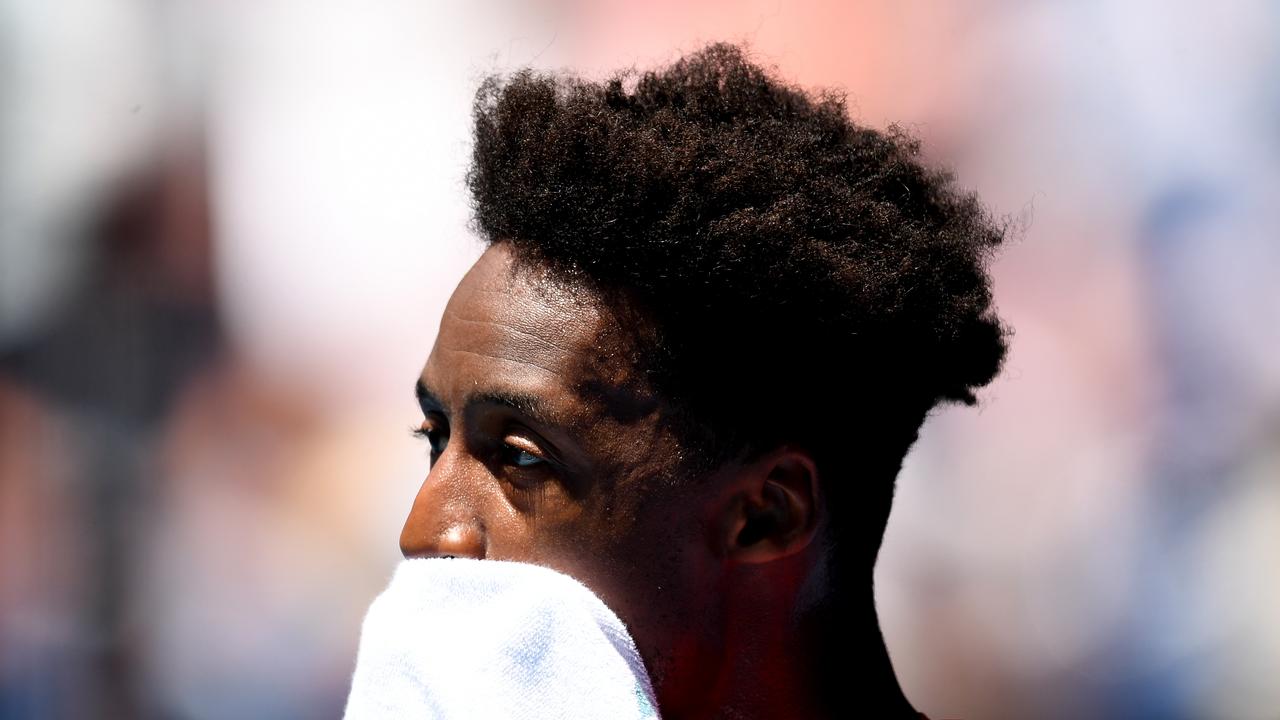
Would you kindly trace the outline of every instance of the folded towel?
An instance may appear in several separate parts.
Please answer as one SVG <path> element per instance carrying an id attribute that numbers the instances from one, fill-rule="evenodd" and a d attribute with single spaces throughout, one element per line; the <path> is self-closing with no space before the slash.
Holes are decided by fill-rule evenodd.
<path id="1" fill-rule="evenodd" d="M 519 563 L 468 559 L 413 559 L 402 562 L 387 589 L 373 602 L 364 621 L 354 675 L 345 715 L 348 720 L 379 718 L 436 718 L 478 720 L 493 718 L 579 718 L 658 719 L 652 686 L 635 646 L 622 622 L 595 594 L 573 578 L 543 567 Z"/>

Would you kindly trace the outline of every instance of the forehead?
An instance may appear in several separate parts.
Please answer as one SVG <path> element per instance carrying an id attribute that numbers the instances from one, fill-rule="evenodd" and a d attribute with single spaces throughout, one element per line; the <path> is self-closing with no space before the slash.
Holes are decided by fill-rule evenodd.
<path id="1" fill-rule="evenodd" d="M 551 275 L 535 265 L 519 262 L 507 245 L 497 244 L 487 249 L 463 278 L 446 307 L 446 318 L 500 325 L 525 336 L 536 344 L 561 343 L 558 348 L 577 350 L 589 342 L 600 328 L 606 310 L 583 289 Z"/>
<path id="2" fill-rule="evenodd" d="M 465 276 L 446 305 L 437 340 L 422 374 L 424 383 L 451 403 L 462 403 L 467 392 L 514 391 L 537 396 L 552 408 L 567 411 L 585 397 L 615 395 L 634 375 L 628 359 L 630 344 L 619 330 L 615 314 L 588 291 L 530 265 L 518 262 L 506 245 L 500 243 L 490 247 Z"/>

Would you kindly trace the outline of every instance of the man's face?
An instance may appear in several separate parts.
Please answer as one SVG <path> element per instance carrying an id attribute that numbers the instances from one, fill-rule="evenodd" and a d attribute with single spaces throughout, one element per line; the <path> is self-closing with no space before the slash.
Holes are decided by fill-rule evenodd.
<path id="1" fill-rule="evenodd" d="M 615 316 L 583 291 L 513 270 L 509 246 L 497 243 L 480 258 L 451 297 L 418 387 L 424 417 L 421 429 L 431 443 L 431 468 L 416 498 L 399 540 L 405 557 L 454 556 L 519 561 L 547 566 L 573 576 L 594 590 L 627 623 L 657 682 L 678 658 L 711 599 L 707 584 L 716 575 L 704 509 L 708 483 L 675 482 L 681 448 L 657 421 L 659 405 L 623 360 L 632 354 Z"/>

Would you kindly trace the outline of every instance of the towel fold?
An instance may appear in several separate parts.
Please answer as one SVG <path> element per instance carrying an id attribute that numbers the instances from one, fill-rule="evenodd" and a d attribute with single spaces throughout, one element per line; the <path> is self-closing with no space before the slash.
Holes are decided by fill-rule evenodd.
<path id="1" fill-rule="evenodd" d="M 348 720 L 387 718 L 498 719 L 589 718 L 658 719 L 652 686 L 635 645 L 621 621 L 595 594 L 573 578 L 543 567 L 519 563 L 468 559 L 414 559 L 403 561 L 386 590 L 372 604 L 364 620 L 354 675 L 345 715 Z"/>

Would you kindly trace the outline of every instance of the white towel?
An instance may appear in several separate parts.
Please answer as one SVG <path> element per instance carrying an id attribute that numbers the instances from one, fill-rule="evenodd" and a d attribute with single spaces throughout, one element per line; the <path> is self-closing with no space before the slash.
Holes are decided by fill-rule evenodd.
<path id="1" fill-rule="evenodd" d="M 373 602 L 364 621 L 351 692 L 346 707 L 346 720 L 381 718 L 435 718 L 476 720 L 516 718 L 658 719 L 651 683 L 633 642 L 621 621 L 596 595 L 573 578 L 539 566 L 509 562 L 461 559 L 415 559 L 403 561 L 386 590 Z"/>

